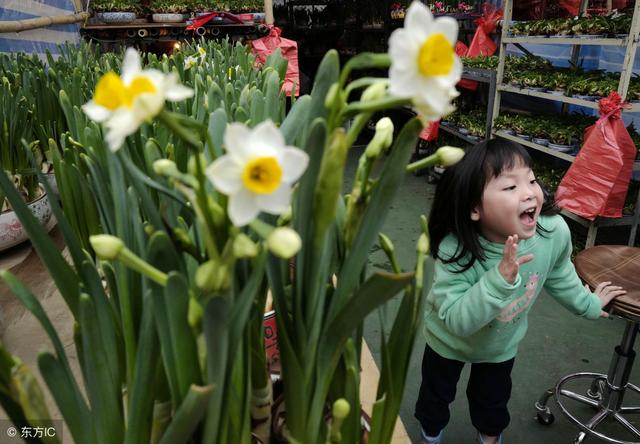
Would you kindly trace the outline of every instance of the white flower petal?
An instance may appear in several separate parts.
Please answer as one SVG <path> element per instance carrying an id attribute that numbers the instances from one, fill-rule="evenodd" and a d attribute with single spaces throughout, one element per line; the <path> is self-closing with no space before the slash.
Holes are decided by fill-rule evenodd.
<path id="1" fill-rule="evenodd" d="M 165 96 L 167 100 L 172 101 L 180 101 L 191 97 L 195 94 L 192 88 L 187 87 L 180 84 L 170 84 L 165 90 Z"/>
<path id="2" fill-rule="evenodd" d="M 388 91 L 390 95 L 398 97 L 409 97 L 416 94 L 418 83 L 422 82 L 423 76 L 418 75 L 417 70 L 403 70 L 392 67 L 389 72 L 389 86 Z"/>
<path id="3" fill-rule="evenodd" d="M 158 115 L 164 106 L 164 98 L 162 94 L 156 93 L 150 93 L 146 94 L 140 94 L 135 100 L 132 109 L 132 113 L 140 120 L 148 120 Z"/>
<path id="4" fill-rule="evenodd" d="M 238 192 L 229 196 L 228 211 L 228 215 L 232 223 L 236 226 L 243 226 L 249 223 L 259 215 L 259 209 L 255 202 L 254 195 L 242 187 Z"/>
<path id="5" fill-rule="evenodd" d="M 283 173 L 282 179 L 284 183 L 292 184 L 300 178 L 308 166 L 309 160 L 308 154 L 300 149 L 292 146 L 285 146 L 282 150 L 280 162 Z"/>
<path id="6" fill-rule="evenodd" d="M 125 85 L 129 85 L 132 79 L 141 72 L 141 62 L 140 57 L 137 51 L 133 48 L 128 48 L 125 53 L 124 59 L 122 64 L 121 73 L 121 78 Z"/>
<path id="7" fill-rule="evenodd" d="M 449 74 L 441 76 L 433 76 L 432 78 L 436 83 L 438 85 L 443 88 L 447 88 L 451 87 L 455 85 L 460 81 L 463 68 L 462 63 L 458 56 L 454 56 L 454 63 L 449 73 Z"/>
<path id="8" fill-rule="evenodd" d="M 206 170 L 205 173 L 207 177 L 218 191 L 224 194 L 229 195 L 235 193 L 242 188 L 242 181 L 241 177 L 242 173 L 242 166 L 235 161 L 230 155 L 225 155 L 215 160 Z"/>
<path id="9" fill-rule="evenodd" d="M 227 125 L 225 131 L 223 139 L 227 153 L 244 161 L 248 160 L 245 155 L 245 147 L 250 137 L 250 129 L 246 126 L 238 122 L 234 122 Z"/>
<path id="10" fill-rule="evenodd" d="M 426 35 L 427 30 L 431 28 L 434 20 L 430 10 L 426 5 L 414 0 L 407 10 L 407 12 L 404 23 L 404 28 L 409 30 L 411 32 L 417 32 L 422 35 Z"/>
<path id="11" fill-rule="evenodd" d="M 434 22 L 430 30 L 430 34 L 440 33 L 444 34 L 447 39 L 451 44 L 453 48 L 456 44 L 458 32 L 458 22 L 454 19 L 450 17 L 438 17 Z"/>
<path id="12" fill-rule="evenodd" d="M 111 150 L 116 151 L 121 147 L 126 137 L 134 133 L 142 123 L 142 120 L 137 119 L 135 115 L 124 108 L 119 108 L 105 124 L 107 131 L 105 138 Z"/>
<path id="13" fill-rule="evenodd" d="M 266 120 L 254 127 L 251 133 L 251 144 L 254 148 L 255 146 L 262 148 L 269 147 L 276 149 L 279 149 L 284 146 L 285 142 L 283 135 L 271 120 Z"/>
<path id="14" fill-rule="evenodd" d="M 112 115 L 112 111 L 100 105 L 96 104 L 94 100 L 91 101 L 83 105 L 82 104 L 82 109 L 89 118 L 94 121 L 98 122 L 102 122 L 108 119 Z"/>
<path id="15" fill-rule="evenodd" d="M 255 201 L 259 209 L 271 214 L 280 214 L 286 211 L 290 204 L 292 190 L 289 184 L 284 183 L 272 193 L 268 194 L 255 194 Z"/>
<path id="16" fill-rule="evenodd" d="M 410 69 L 417 70 L 416 61 L 421 42 L 414 38 L 404 29 L 396 29 L 391 35 L 389 41 L 389 48 L 388 53 L 392 61 L 392 67 L 403 69 Z"/>

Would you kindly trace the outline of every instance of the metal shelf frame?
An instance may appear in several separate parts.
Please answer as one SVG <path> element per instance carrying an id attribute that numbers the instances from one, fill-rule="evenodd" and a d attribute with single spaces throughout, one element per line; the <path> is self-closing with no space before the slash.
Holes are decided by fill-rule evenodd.
<path id="1" fill-rule="evenodd" d="M 640 0 L 635 0 L 634 11 L 629 36 L 618 38 L 560 37 L 515 37 L 509 35 L 509 25 L 512 21 L 513 5 L 513 0 L 504 0 L 504 17 L 500 40 L 499 61 L 496 73 L 495 97 L 493 101 L 492 124 L 492 135 L 515 141 L 527 147 L 570 162 L 575 160 L 574 156 L 556 151 L 501 131 L 493 131 L 493 122 L 500 112 L 502 93 L 512 93 L 542 98 L 547 100 L 583 106 L 594 109 L 598 109 L 598 103 L 572 97 L 558 95 L 519 88 L 503 84 L 507 45 L 527 43 L 534 44 L 560 44 L 573 46 L 572 61 L 577 61 L 579 55 L 580 47 L 585 45 L 618 46 L 625 46 L 625 54 L 618 86 L 618 92 L 622 97 L 626 97 L 633 70 L 633 64 L 640 38 Z M 640 215 L 640 191 L 637 196 L 633 215 L 620 218 L 605 218 L 599 217 L 592 221 L 565 210 L 560 213 L 587 228 L 586 249 L 594 245 L 598 228 L 606 226 L 631 226 L 628 245 L 634 246 Z M 628 111 L 635 112 L 640 111 L 640 104 L 634 103 Z M 582 0 L 581 11 L 585 11 L 587 0 Z"/>

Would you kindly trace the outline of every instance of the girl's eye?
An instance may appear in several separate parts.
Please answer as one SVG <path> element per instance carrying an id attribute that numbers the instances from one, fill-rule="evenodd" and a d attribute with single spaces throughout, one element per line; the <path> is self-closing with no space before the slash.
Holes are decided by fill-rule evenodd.
<path id="1" fill-rule="evenodd" d="M 507 191 L 515 190 L 517 186 L 513 185 L 512 186 L 506 187 L 502 190 Z"/>
<path id="2" fill-rule="evenodd" d="M 534 184 L 537 183 L 537 179 L 532 179 L 530 182 L 530 184 Z"/>

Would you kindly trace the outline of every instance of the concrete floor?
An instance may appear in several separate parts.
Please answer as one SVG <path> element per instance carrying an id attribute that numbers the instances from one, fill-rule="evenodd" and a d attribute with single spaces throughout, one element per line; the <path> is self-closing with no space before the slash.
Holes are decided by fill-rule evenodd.
<path id="1" fill-rule="evenodd" d="M 534 404 L 546 389 L 554 385 L 559 378 L 570 373 L 583 371 L 606 372 L 614 347 L 620 340 L 625 324 L 623 320 L 616 318 L 589 321 L 572 315 L 547 295 L 542 294 L 532 310 L 529 317 L 529 331 L 520 348 L 513 371 L 513 392 L 509 406 L 512 418 L 510 426 L 504 433 L 505 443 L 530 444 L 548 444 L 573 443 L 578 430 L 561 413 L 552 400 L 549 404 L 555 415 L 555 423 L 549 426 L 542 426 L 535 419 Z M 428 213 L 435 186 L 427 184 L 425 178 L 408 175 L 402 188 L 393 205 L 383 231 L 393 240 L 401 265 L 406 268 L 412 267 L 415 260 L 415 242 L 419 234 L 419 215 Z M 420 368 L 425 336 L 420 332 L 416 340 L 400 415 L 412 442 L 419 443 L 419 425 L 412 415 L 421 377 Z M 445 432 L 444 444 L 459 444 L 474 443 L 475 431 L 469 419 L 465 391 L 468 374 L 468 365 L 458 385 L 458 396 L 451 407 L 451 421 Z M 365 327 L 365 338 L 378 365 L 380 361 L 379 346 L 380 323 L 378 314 L 374 313 L 367 321 Z M 383 252 L 374 248 L 369 259 L 371 267 L 389 270 L 389 265 Z M 356 147 L 351 151 L 345 186 L 348 190 L 357 159 L 362 150 Z M 640 365 L 633 368 L 630 381 L 640 384 Z M 591 417 L 593 411 L 577 408 L 577 416 L 583 419 Z M 640 405 L 640 399 L 632 394 L 625 405 Z M 636 427 L 640 427 L 640 415 L 627 417 Z M 386 309 L 387 319 L 392 320 L 394 305 Z M 616 432 L 615 426 L 604 424 L 603 431 Z M 631 436 L 624 433 L 616 435 L 618 439 L 633 440 Z M 593 438 L 586 438 L 585 443 L 603 442 Z M 583 394 L 587 387 L 577 386 L 576 390 Z"/>

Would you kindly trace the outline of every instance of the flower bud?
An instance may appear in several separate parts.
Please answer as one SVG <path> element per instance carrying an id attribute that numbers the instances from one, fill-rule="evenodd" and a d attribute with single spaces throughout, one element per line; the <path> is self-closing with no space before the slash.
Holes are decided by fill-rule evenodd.
<path id="1" fill-rule="evenodd" d="M 101 234 L 95 235 L 89 237 L 90 244 L 100 259 L 107 260 L 115 260 L 118 256 L 124 247 L 122 240 L 114 236 L 105 234 Z"/>
<path id="2" fill-rule="evenodd" d="M 200 265 L 196 271 L 195 278 L 196 286 L 202 290 L 207 291 L 216 291 L 222 289 L 227 288 L 229 280 L 229 273 L 228 266 L 213 260 L 210 260 Z"/>
<path id="3" fill-rule="evenodd" d="M 439 158 L 439 164 L 445 167 L 451 166 L 455 164 L 462 159 L 465 153 L 461 148 L 454 147 L 448 146 L 444 146 L 439 148 L 436 152 Z"/>
<path id="4" fill-rule="evenodd" d="M 329 89 L 325 98 L 325 108 L 330 109 L 333 105 L 337 97 L 336 97 L 339 93 L 339 88 L 338 83 L 333 83 Z"/>
<path id="5" fill-rule="evenodd" d="M 380 232 L 379 231 L 378 235 L 381 246 L 384 251 L 388 254 L 390 254 L 394 252 L 394 246 L 391 240 L 384 233 Z"/>
<path id="6" fill-rule="evenodd" d="M 422 233 L 419 237 L 416 247 L 417 252 L 421 254 L 427 255 L 429 253 L 430 243 L 429 238 L 426 233 Z"/>
<path id="7" fill-rule="evenodd" d="M 374 158 L 378 156 L 382 150 L 386 150 L 391 144 L 393 140 L 394 125 L 390 118 L 386 117 L 382 117 L 376 124 L 375 129 L 375 135 L 366 148 L 365 155 L 369 158 Z"/>
<path id="8" fill-rule="evenodd" d="M 175 163 L 168 159 L 158 159 L 153 164 L 153 169 L 156 174 L 163 176 L 170 176 L 174 175 L 179 172 Z"/>
<path id="9" fill-rule="evenodd" d="M 248 236 L 243 233 L 239 233 L 234 239 L 232 245 L 233 253 L 236 258 L 244 258 L 255 257 L 258 253 L 258 247 Z"/>
<path id="10" fill-rule="evenodd" d="M 350 406 L 348 402 L 344 398 L 340 398 L 333 403 L 332 410 L 332 416 L 336 419 L 343 419 L 347 417 L 350 411 Z"/>
<path id="11" fill-rule="evenodd" d="M 361 101 L 365 102 L 380 99 L 384 97 L 386 93 L 387 81 L 379 81 L 374 83 L 368 87 L 364 90 L 361 96 Z"/>
<path id="12" fill-rule="evenodd" d="M 278 227 L 271 232 L 267 238 L 267 244 L 270 251 L 277 256 L 284 259 L 288 259 L 292 257 L 300 250 L 302 242 L 298 233 L 293 229 L 286 227 Z"/>

